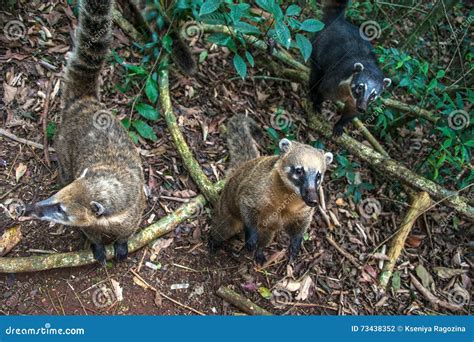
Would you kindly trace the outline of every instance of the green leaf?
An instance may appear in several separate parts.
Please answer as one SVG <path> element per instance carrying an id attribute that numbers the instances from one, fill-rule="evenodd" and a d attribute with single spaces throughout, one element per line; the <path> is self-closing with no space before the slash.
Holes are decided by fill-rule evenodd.
<path id="1" fill-rule="evenodd" d="M 244 34 L 260 34 L 260 30 L 256 27 L 255 26 L 245 22 L 241 22 L 241 21 L 234 24 L 234 28 L 238 30 L 240 32 Z"/>
<path id="2" fill-rule="evenodd" d="M 275 2 L 274 0 L 257 0 L 256 2 L 258 6 L 265 10 L 266 11 L 272 13 Z"/>
<path id="3" fill-rule="evenodd" d="M 145 118 L 149 120 L 154 121 L 158 120 L 159 116 L 159 114 L 155 108 L 147 104 L 143 103 L 140 103 L 135 106 L 135 108 L 140 115 Z"/>
<path id="4" fill-rule="evenodd" d="M 400 273 L 399 271 L 395 271 L 392 276 L 392 280 L 391 283 L 392 289 L 396 292 L 400 289 L 401 285 Z"/>
<path id="5" fill-rule="evenodd" d="M 215 12 L 219 7 L 221 3 L 221 0 L 206 0 L 202 5 L 200 9 L 199 16 L 201 16 Z"/>
<path id="6" fill-rule="evenodd" d="M 138 144 L 139 138 L 135 131 L 130 131 L 128 132 L 129 136 L 134 143 L 137 144 Z"/>
<path id="7" fill-rule="evenodd" d="M 235 54 L 233 59 L 233 63 L 236 70 L 239 75 L 242 79 L 245 79 L 247 72 L 247 68 L 246 64 L 244 60 L 240 55 L 236 54 Z"/>
<path id="8" fill-rule="evenodd" d="M 439 70 L 437 73 L 436 78 L 439 79 L 444 77 L 445 75 L 445 71 L 443 70 Z"/>
<path id="9" fill-rule="evenodd" d="M 157 141 L 157 139 L 158 139 L 153 130 L 147 123 L 141 120 L 135 120 L 131 122 L 133 126 L 142 137 L 153 141 Z"/>
<path id="10" fill-rule="evenodd" d="M 57 127 L 55 122 L 48 122 L 46 130 L 47 136 L 48 139 L 52 139 L 54 137 Z"/>
<path id="11" fill-rule="evenodd" d="M 303 21 L 300 27 L 301 30 L 308 32 L 317 32 L 323 29 L 325 24 L 320 21 L 315 19 L 308 19 L 304 21 Z"/>
<path id="12" fill-rule="evenodd" d="M 301 8 L 297 5 L 290 5 L 287 9 L 286 11 L 286 15 L 289 16 L 298 16 L 301 12 Z"/>
<path id="13" fill-rule="evenodd" d="M 131 124 L 131 120 L 127 118 L 126 118 L 122 120 L 121 121 L 121 122 L 124 128 L 128 130 L 129 128 L 130 130 Z"/>
<path id="14" fill-rule="evenodd" d="M 145 92 L 148 98 L 152 104 L 155 104 L 158 98 L 158 89 L 155 81 L 150 77 L 149 77 L 146 82 L 145 88 Z"/>
<path id="15" fill-rule="evenodd" d="M 205 50 L 201 52 L 199 56 L 199 63 L 201 63 L 205 61 L 208 56 L 208 52 L 209 51 Z"/>
<path id="16" fill-rule="evenodd" d="M 296 34 L 296 40 L 297 46 L 301 53 L 305 62 L 308 60 L 311 55 L 312 49 L 312 45 L 310 41 L 304 36 L 300 34 Z"/>
<path id="17" fill-rule="evenodd" d="M 267 288 L 263 286 L 260 286 L 258 289 L 259 294 L 264 298 L 266 299 L 270 299 L 272 296 L 272 292 Z"/>
<path id="18" fill-rule="evenodd" d="M 246 51 L 245 50 L 245 55 L 247 60 L 252 67 L 254 67 L 255 63 L 254 64 L 254 59 L 250 52 Z"/>
<path id="19" fill-rule="evenodd" d="M 288 49 L 290 47 L 291 43 L 291 34 L 289 28 L 282 21 L 278 21 L 275 26 L 275 31 L 277 38 L 278 41 L 284 46 Z"/>
<path id="20" fill-rule="evenodd" d="M 274 128 L 270 127 L 266 129 L 268 130 L 267 131 L 269 135 L 273 140 L 278 141 L 279 141 L 280 138 L 279 135 Z"/>

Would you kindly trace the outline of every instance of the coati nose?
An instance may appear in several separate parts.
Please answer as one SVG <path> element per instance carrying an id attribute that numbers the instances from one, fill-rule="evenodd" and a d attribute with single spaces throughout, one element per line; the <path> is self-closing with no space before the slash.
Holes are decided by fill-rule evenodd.
<path id="1" fill-rule="evenodd" d="M 306 200 L 306 204 L 311 207 L 315 207 L 317 204 L 317 200 L 315 199 L 308 199 L 310 200 Z"/>
<path id="2" fill-rule="evenodd" d="M 365 105 L 358 105 L 357 108 L 359 112 L 365 113 L 367 109 L 367 106 Z"/>

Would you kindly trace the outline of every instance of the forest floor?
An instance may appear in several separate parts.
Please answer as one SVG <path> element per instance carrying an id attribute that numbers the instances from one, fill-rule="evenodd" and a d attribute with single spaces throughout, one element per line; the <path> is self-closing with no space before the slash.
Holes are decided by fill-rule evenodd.
<path id="1" fill-rule="evenodd" d="M 398 195 L 387 190 L 392 182 L 363 165 L 363 177 L 376 185 L 375 189 L 364 193 L 363 198 L 377 199 L 383 211 L 373 217 L 364 217 L 355 203 L 345 196 L 347 180 L 331 178 L 332 165 L 323 184 L 327 207 L 340 224 L 329 226 L 317 212 L 302 250 L 294 265 L 288 266 L 285 251 L 289 239 L 282 232 L 266 252 L 276 263 L 262 269 L 256 267 L 251 257 L 242 251 L 240 241 L 235 241 L 232 252 L 223 250 L 213 257 L 209 255 L 206 244 L 212 210 L 207 207 L 201 216 L 180 225 L 156 243 L 131 254 L 123 264 L 109 263 L 105 269 L 95 265 L 23 274 L 0 274 L 0 314 L 20 314 L 158 314 L 162 315 L 215 314 L 239 314 L 239 310 L 219 298 L 215 293 L 221 285 L 227 285 L 272 313 L 297 315 L 376 314 L 449 314 L 454 312 L 432 307 L 410 282 L 410 274 L 415 275 L 441 299 L 452 300 L 460 284 L 469 291 L 471 287 L 467 230 L 469 222 L 460 221 L 456 230 L 451 223 L 452 210 L 439 205 L 418 218 L 396 267 L 397 275 L 386 293 L 380 293 L 377 284 L 383 257 L 381 249 L 398 228 L 407 206 L 398 200 Z M 235 78 L 231 60 L 222 49 L 213 48 L 205 61 L 199 64 L 199 71 L 195 77 L 184 77 L 172 65 L 171 90 L 173 104 L 182 131 L 205 172 L 214 181 L 223 178 L 228 155 L 219 129 L 232 114 L 247 112 L 264 127 L 271 126 L 270 115 L 280 106 L 291 111 L 298 141 L 311 142 L 317 139 L 306 126 L 303 105 L 306 90 L 301 85 L 269 78 L 269 73 L 257 64 L 245 82 Z M 44 108 L 48 82 L 53 82 L 47 122 L 59 122 L 60 108 L 59 84 L 76 19 L 65 1 L 31 2 L 20 13 L 28 28 L 24 39 L 11 41 L 0 35 L 0 88 L 3 92 L 1 127 L 24 139 L 43 143 L 42 115 Z M 185 201 L 198 193 L 170 139 L 164 122 L 162 118 L 152 127 L 159 139 L 156 143 L 141 140 L 139 146 L 147 183 L 152 192 L 142 222 L 143 227 L 176 209 Z M 57 190 L 57 166 L 54 153 L 50 154 L 51 166 L 47 165 L 42 150 L 0 136 L 0 203 L 13 198 L 27 203 L 47 198 Z M 6 257 L 27 256 L 85 249 L 85 242 L 78 230 L 32 221 L 18 223 L 1 216 L 0 235 L 7 228 L 20 224 L 23 238 Z M 122 82 L 124 70 L 110 59 L 103 72 L 102 99 L 110 109 L 116 109 L 122 118 L 130 114 L 128 104 L 135 88 L 124 95 L 114 87 Z M 115 26 L 113 49 L 129 63 L 139 63 L 140 55 L 130 48 L 133 41 Z M 361 267 L 357 267 L 330 244 L 325 236 L 330 232 L 339 246 L 355 258 Z M 411 161 L 404 159 L 404 146 L 388 147 L 391 156 L 409 165 Z M 112 288 L 117 285 L 123 289 L 123 301 L 114 300 Z M 137 274 L 164 295 L 160 296 L 142 284 Z M 194 56 L 209 46 L 200 41 L 193 49 Z M 324 112 L 334 122 L 337 117 L 329 105 Z M 0 12 L 3 22 L 14 19 L 12 13 Z M 336 155 L 340 148 L 329 143 L 324 147 Z M 456 313 L 471 314 L 470 304 Z M 273 291 L 284 282 L 287 291 Z M 157 269 L 148 267 L 150 260 Z"/>

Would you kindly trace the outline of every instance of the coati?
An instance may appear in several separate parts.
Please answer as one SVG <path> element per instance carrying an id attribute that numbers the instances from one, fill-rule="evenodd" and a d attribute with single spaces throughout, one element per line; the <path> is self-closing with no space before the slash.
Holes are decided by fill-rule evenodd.
<path id="1" fill-rule="evenodd" d="M 90 240 L 94 257 L 103 265 L 106 260 L 106 253 L 102 240 L 105 235 L 115 238 L 115 259 L 121 262 L 128 254 L 127 240 L 138 228 L 145 205 L 144 180 L 139 154 L 122 125 L 99 99 L 99 75 L 108 52 L 112 37 L 112 18 L 111 11 L 114 4 L 114 0 L 82 0 L 80 4 L 79 21 L 75 39 L 76 45 L 67 63 L 63 83 L 61 103 L 62 110 L 60 127 L 57 133 L 55 147 L 58 156 L 60 180 L 64 187 L 48 199 L 27 206 L 23 215 L 69 226 L 79 227 Z"/>
<path id="2" fill-rule="evenodd" d="M 280 156 L 260 156 L 252 132 L 257 124 L 243 115 L 236 115 L 229 120 L 227 136 L 227 141 L 232 163 L 236 161 L 241 165 L 236 165 L 230 174 L 216 206 L 209 241 L 211 251 L 215 251 L 223 242 L 244 231 L 246 248 L 250 251 L 255 251 L 256 263 L 263 264 L 266 258 L 262 249 L 269 245 L 277 231 L 285 228 L 291 239 L 289 250 L 290 261 L 296 257 L 300 249 L 304 233 L 309 226 L 317 203 L 317 191 L 323 180 L 327 167 L 332 161 L 334 155 L 304 144 L 284 139 L 279 142 Z"/>
<path id="3" fill-rule="evenodd" d="M 163 1 L 158 4 L 150 0 L 118 0 L 125 18 L 129 20 L 133 25 L 143 31 L 149 36 L 153 34 L 168 33 L 173 42 L 171 48 L 172 50 L 171 57 L 183 72 L 188 75 L 193 75 L 196 71 L 196 63 L 187 44 L 181 38 L 173 26 L 173 22 L 166 15 L 165 11 L 167 10 L 176 5 L 174 0 L 167 0 Z M 153 15 L 156 11 L 156 6 L 160 6 L 164 11 L 161 11 L 163 21 L 161 27 L 159 27 L 157 18 Z"/>
<path id="4" fill-rule="evenodd" d="M 350 23 L 345 18 L 345 13 L 349 0 L 322 0 L 323 20 L 325 28 L 316 34 L 312 42 L 311 69 L 309 85 L 309 94 L 315 111 L 320 113 L 322 102 L 327 99 L 344 102 L 345 105 L 341 117 L 334 127 L 333 133 L 336 137 L 342 135 L 343 127 L 361 112 L 365 112 L 369 104 L 374 101 L 391 82 L 390 78 L 385 78 L 377 65 L 377 60 L 370 43 L 362 38 L 358 28 Z"/>

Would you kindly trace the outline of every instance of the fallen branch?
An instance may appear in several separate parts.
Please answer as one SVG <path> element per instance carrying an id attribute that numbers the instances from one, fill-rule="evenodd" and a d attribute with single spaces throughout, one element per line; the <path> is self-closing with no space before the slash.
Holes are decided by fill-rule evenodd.
<path id="1" fill-rule="evenodd" d="M 408 236 L 414 224 L 419 216 L 429 209 L 431 203 L 430 196 L 425 192 L 416 193 L 412 198 L 411 205 L 402 222 L 399 230 L 394 238 L 393 238 L 391 246 L 387 254 L 390 259 L 386 262 L 379 278 L 380 286 L 385 290 L 392 275 L 394 267 L 404 247 L 406 239 Z"/>
<path id="2" fill-rule="evenodd" d="M 75 267 L 96 263 L 91 251 L 84 251 L 79 252 L 61 253 L 50 255 L 23 257 L 0 257 L 0 273 L 16 273 L 40 271 L 50 269 L 69 267 Z M 202 207 L 207 203 L 205 199 L 201 194 L 188 203 L 183 205 L 175 211 L 140 231 L 131 238 L 128 243 L 129 251 L 133 252 L 143 247 L 157 238 L 174 230 L 176 226 L 190 217 L 194 217 L 196 213 L 201 211 Z M 114 255 L 113 245 L 106 245 L 107 259 L 112 259 Z"/>
<path id="3" fill-rule="evenodd" d="M 47 117 L 49 109 L 50 99 L 53 86 L 53 77 L 51 76 L 49 81 L 48 81 L 46 94 L 42 116 L 42 123 L 43 139 L 43 143 L 44 149 L 43 147 L 45 161 L 47 166 L 51 168 L 51 165 L 48 151 L 48 147 L 47 124 Z"/>
<path id="4" fill-rule="evenodd" d="M 362 265 L 358 262 L 356 258 L 349 253 L 340 246 L 337 243 L 330 235 L 326 235 L 326 238 L 329 243 L 341 254 L 353 264 L 357 269 L 362 270 Z"/>
<path id="5" fill-rule="evenodd" d="M 440 299 L 433 294 L 430 290 L 426 288 L 417 280 L 415 276 L 410 273 L 410 277 L 413 284 L 416 288 L 430 303 L 434 308 L 440 307 L 454 311 L 460 311 L 464 308 L 460 305 L 455 305 Z"/>
<path id="6" fill-rule="evenodd" d="M 15 135 L 2 128 L 0 128 L 0 136 L 3 136 L 17 142 L 30 146 L 40 149 L 44 149 L 43 145 L 26 139 L 18 137 Z M 50 152 L 55 152 L 54 148 L 49 147 L 48 150 Z"/>
<path id="7" fill-rule="evenodd" d="M 242 311 L 250 315 L 271 315 L 271 313 L 260 307 L 251 301 L 247 298 L 237 293 L 228 287 L 222 286 L 217 290 L 217 295 L 238 308 Z"/>
<path id="8" fill-rule="evenodd" d="M 370 164 L 384 174 L 389 177 L 400 180 L 401 182 L 421 191 L 427 192 L 430 196 L 451 207 L 470 218 L 474 218 L 474 208 L 469 205 L 466 198 L 458 195 L 458 192 L 449 190 L 417 174 L 398 162 L 388 157 L 384 156 L 345 134 L 337 138 L 333 137 L 330 123 L 324 118 L 320 116 L 316 118 L 316 115 L 310 111 L 309 113 L 309 126 L 323 137 L 333 140 L 352 154 L 362 160 Z"/>
<path id="9" fill-rule="evenodd" d="M 130 22 L 125 19 L 119 11 L 115 8 L 114 8 L 112 12 L 112 16 L 114 21 L 122 30 L 124 32 L 129 36 L 136 42 L 143 42 L 145 39 L 143 35 L 137 30 L 135 28 Z"/>
<path id="10" fill-rule="evenodd" d="M 164 67 L 159 73 L 159 80 L 158 80 L 160 96 L 160 101 L 163 114 L 174 144 L 182 159 L 186 168 L 194 181 L 200 190 L 209 201 L 213 204 L 217 202 L 218 197 L 218 193 L 212 183 L 203 172 L 200 165 L 194 157 L 186 142 L 184 137 L 178 126 L 177 120 L 173 112 L 169 91 L 169 86 L 168 69 Z M 167 55 L 163 59 L 163 63 L 167 63 Z"/>

